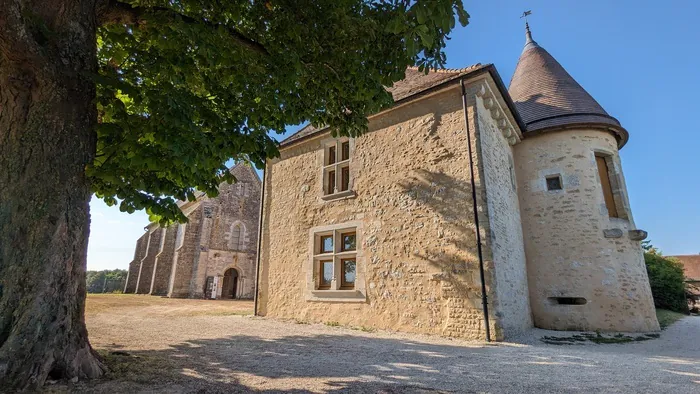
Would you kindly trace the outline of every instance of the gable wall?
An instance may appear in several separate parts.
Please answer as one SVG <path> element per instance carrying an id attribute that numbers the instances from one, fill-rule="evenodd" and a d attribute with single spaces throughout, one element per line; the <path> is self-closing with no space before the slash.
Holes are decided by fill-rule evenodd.
<path id="1" fill-rule="evenodd" d="M 479 97 L 474 103 L 478 120 L 475 134 L 479 143 L 479 167 L 485 186 L 482 190 L 485 194 L 488 220 L 484 221 L 482 230 L 487 236 L 483 241 L 485 253 L 485 265 L 494 271 L 494 293 L 489 304 L 497 310 L 493 315 L 508 336 L 516 335 L 532 327 L 532 320 L 529 299 L 525 254 L 512 147 L 497 125 L 489 109 L 485 107 L 483 98 Z"/>
<path id="2" fill-rule="evenodd" d="M 341 324 L 473 338 L 483 338 L 484 331 L 474 225 L 472 216 L 471 193 L 464 121 L 459 87 L 413 103 L 370 120 L 370 132 L 356 139 L 350 165 L 356 198 L 327 202 L 320 199 L 322 191 L 321 170 L 323 155 L 320 137 L 283 150 L 281 159 L 270 163 L 267 168 L 259 304 L 259 314 L 308 321 L 337 322 Z M 366 301 L 354 303 L 342 302 L 308 301 L 307 282 L 317 273 L 309 272 L 310 247 L 309 236 L 311 229 L 350 221 L 361 223 L 358 238 L 358 277 L 363 274 L 365 286 L 359 290 L 366 295 Z M 485 212 L 485 200 L 479 191 L 480 212 Z M 487 274 L 487 283 L 491 283 L 490 270 Z"/>

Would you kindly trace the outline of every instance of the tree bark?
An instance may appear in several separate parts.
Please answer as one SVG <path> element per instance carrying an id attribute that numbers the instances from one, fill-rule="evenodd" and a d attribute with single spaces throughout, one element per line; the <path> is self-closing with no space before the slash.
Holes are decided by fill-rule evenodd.
<path id="1" fill-rule="evenodd" d="M 88 74 L 97 72 L 95 0 L 72 1 L 0 0 L 0 388 L 12 390 L 32 389 L 42 385 L 47 378 L 93 378 L 102 375 L 104 367 L 88 342 L 84 316 L 86 291 L 85 279 L 89 216 L 90 185 L 84 174 L 85 166 L 93 161 L 96 147 L 96 121 L 95 85 Z"/>

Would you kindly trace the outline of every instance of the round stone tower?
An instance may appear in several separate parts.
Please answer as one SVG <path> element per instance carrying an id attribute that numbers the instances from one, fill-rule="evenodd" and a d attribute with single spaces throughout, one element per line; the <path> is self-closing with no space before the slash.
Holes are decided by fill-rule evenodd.
<path id="1" fill-rule="evenodd" d="M 659 330 L 640 243 L 647 235 L 644 231 L 636 229 L 631 213 L 618 150 L 625 144 L 628 138 L 628 132 L 594 100 L 549 53 L 534 41 L 526 24 L 526 44 L 510 84 L 509 92 L 526 127 L 523 141 L 515 146 L 516 172 L 526 254 L 531 306 L 535 325 L 542 328 L 562 330 L 650 331 Z"/>

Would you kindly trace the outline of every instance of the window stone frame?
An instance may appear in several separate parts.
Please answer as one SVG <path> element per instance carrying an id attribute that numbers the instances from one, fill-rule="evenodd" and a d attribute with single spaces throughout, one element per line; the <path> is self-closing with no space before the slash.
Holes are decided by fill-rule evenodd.
<path id="1" fill-rule="evenodd" d="M 321 141 L 321 146 L 319 158 L 320 166 L 320 199 L 323 201 L 330 201 L 357 197 L 354 188 L 354 172 L 353 159 L 355 147 L 355 138 L 341 137 L 339 138 L 327 138 Z M 326 173 L 332 170 L 335 170 L 335 193 L 326 194 Z M 349 169 L 348 185 L 348 189 L 344 191 L 339 190 L 342 177 L 342 173 L 341 169 L 347 165 Z M 347 161 L 340 160 L 342 157 L 342 143 L 349 142 L 349 156 Z M 332 164 L 327 164 L 328 154 L 330 147 L 335 147 L 336 151 L 336 161 Z"/>
<path id="2" fill-rule="evenodd" d="M 305 266 L 306 288 L 306 301 L 315 302 L 366 302 L 366 277 L 363 248 L 362 221 L 350 221 L 331 225 L 319 226 L 309 229 L 308 256 Z M 356 273 L 354 289 L 348 290 L 341 290 L 340 266 L 340 260 L 354 255 L 356 264 Z M 334 261 L 334 273 L 330 289 L 318 289 L 320 281 L 320 261 L 330 260 Z M 333 234 L 333 253 L 317 254 L 316 241 L 319 236 Z M 340 233 L 355 232 L 355 252 L 340 252 Z"/>

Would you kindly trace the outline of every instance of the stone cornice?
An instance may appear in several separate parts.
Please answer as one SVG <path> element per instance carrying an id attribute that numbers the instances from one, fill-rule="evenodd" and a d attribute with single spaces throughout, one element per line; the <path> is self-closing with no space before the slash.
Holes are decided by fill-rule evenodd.
<path id="1" fill-rule="evenodd" d="M 522 137 L 507 114 L 508 113 L 504 108 L 502 104 L 498 99 L 499 96 L 495 94 L 487 80 L 485 78 L 478 86 L 476 92 L 476 96 L 481 99 L 485 108 L 489 111 L 492 118 L 504 137 L 511 146 L 521 141 Z"/>

